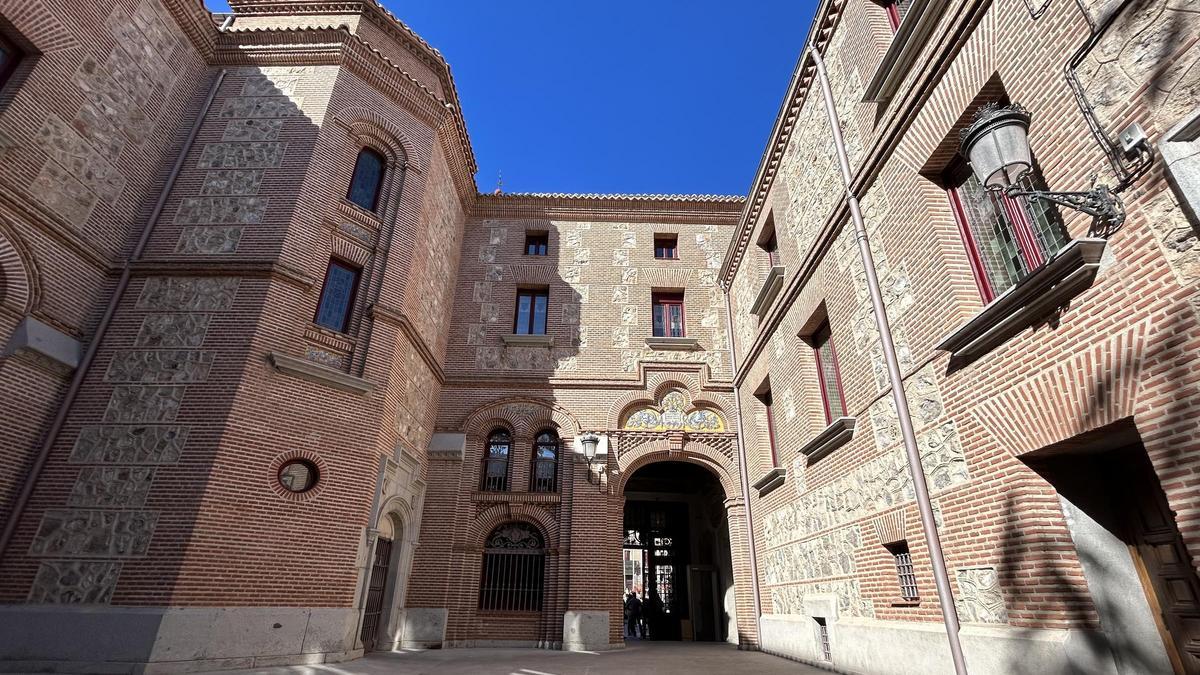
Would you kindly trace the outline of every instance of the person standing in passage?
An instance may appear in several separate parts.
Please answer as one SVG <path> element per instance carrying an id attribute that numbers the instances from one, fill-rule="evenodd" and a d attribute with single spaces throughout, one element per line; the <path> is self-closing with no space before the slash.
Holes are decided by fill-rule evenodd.
<path id="1" fill-rule="evenodd" d="M 641 623 L 642 603 L 635 593 L 631 592 L 626 597 L 624 608 L 624 612 L 626 619 L 628 637 L 638 637 L 638 629 Z"/>

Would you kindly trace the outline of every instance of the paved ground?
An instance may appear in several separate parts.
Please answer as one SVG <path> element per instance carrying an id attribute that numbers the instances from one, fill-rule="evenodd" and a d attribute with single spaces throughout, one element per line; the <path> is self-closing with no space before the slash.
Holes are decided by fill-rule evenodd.
<path id="1" fill-rule="evenodd" d="M 739 652 L 733 644 L 648 642 L 631 644 L 623 650 L 589 653 L 526 649 L 455 649 L 376 654 L 349 663 L 233 671 L 238 675 L 584 675 L 616 674 L 621 675 L 691 675 L 740 673 L 758 675 L 816 675 L 828 672 L 758 652 Z"/>

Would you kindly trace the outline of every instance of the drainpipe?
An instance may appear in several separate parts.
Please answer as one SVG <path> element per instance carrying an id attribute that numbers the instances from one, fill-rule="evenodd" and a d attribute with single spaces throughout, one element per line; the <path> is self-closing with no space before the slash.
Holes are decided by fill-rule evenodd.
<path id="1" fill-rule="evenodd" d="M 53 447 L 102 341 L 129 284 L 133 264 L 139 261 L 171 191 L 220 86 L 227 73 L 223 68 L 216 77 L 170 172 L 138 241 L 125 263 L 117 285 L 99 322 L 95 333 L 75 371 L 63 401 L 46 436 L 32 467 L 23 484 L 10 516 L 0 537 L 0 560 L 4 554 Z"/>
<path id="2" fill-rule="evenodd" d="M 749 562 L 751 569 L 751 590 L 754 603 L 754 611 L 756 634 L 760 650 L 762 641 L 761 620 L 762 613 L 756 547 L 751 502 L 750 487 L 747 471 L 747 456 L 743 438 L 742 413 L 740 401 L 740 390 L 735 384 L 734 391 L 735 414 L 738 421 L 736 440 L 741 488 L 744 498 L 747 537 L 749 545 Z M 724 301 L 730 345 L 731 368 L 736 377 L 738 370 L 737 363 L 735 334 L 728 289 L 725 290 Z"/>
<path id="3" fill-rule="evenodd" d="M 959 625 L 946 565 L 912 423 L 909 406 L 871 251 L 859 204 L 852 187 L 852 177 L 830 84 L 821 55 L 811 46 L 809 51 L 815 64 L 835 147 L 867 282 L 875 319 L 887 367 L 893 398 L 897 411 L 914 490 L 933 570 L 941 609 L 948 637 L 955 670 L 958 675 L 966 675 L 967 670 L 959 638 Z"/>

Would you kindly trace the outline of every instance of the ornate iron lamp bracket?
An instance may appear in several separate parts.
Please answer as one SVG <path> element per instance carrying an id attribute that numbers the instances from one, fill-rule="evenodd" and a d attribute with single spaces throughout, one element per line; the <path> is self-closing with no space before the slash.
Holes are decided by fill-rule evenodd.
<path id="1" fill-rule="evenodd" d="M 1092 189 L 1085 191 L 1055 191 L 1022 189 L 1019 183 L 1013 184 L 1003 189 L 1004 194 L 1011 198 L 1022 197 L 1050 202 L 1062 206 L 1085 213 L 1093 217 L 1093 222 L 1089 230 L 1089 236 L 1107 238 L 1116 233 L 1124 223 L 1126 214 L 1122 200 L 1107 187 L 1103 185 L 1096 185 L 1096 176 L 1092 175 Z"/>

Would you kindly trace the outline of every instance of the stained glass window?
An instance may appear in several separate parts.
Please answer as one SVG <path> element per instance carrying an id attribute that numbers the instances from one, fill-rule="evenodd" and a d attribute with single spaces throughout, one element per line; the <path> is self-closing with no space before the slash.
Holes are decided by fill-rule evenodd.
<path id="1" fill-rule="evenodd" d="M 383 157 L 377 152 L 369 148 L 363 148 L 357 158 L 347 197 L 348 200 L 368 211 L 375 211 L 378 205 L 378 198 L 383 179 L 385 162 Z"/>
<path id="2" fill-rule="evenodd" d="M 359 270 L 337 260 L 330 260 L 321 294 L 315 321 L 319 325 L 343 333 L 347 327 L 358 280 Z"/>

